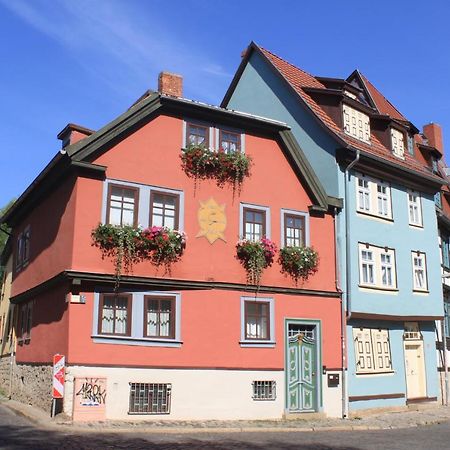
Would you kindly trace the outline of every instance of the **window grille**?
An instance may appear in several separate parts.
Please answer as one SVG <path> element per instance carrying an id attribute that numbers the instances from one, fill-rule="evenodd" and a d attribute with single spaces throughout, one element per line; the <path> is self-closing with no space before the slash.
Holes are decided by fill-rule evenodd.
<path id="1" fill-rule="evenodd" d="M 253 397 L 252 395 L 253 400 L 276 400 L 276 382 L 272 380 L 272 381 L 252 381 L 253 389 Z"/>
<path id="2" fill-rule="evenodd" d="M 170 414 L 171 395 L 172 385 L 164 383 L 130 383 L 129 414 Z"/>

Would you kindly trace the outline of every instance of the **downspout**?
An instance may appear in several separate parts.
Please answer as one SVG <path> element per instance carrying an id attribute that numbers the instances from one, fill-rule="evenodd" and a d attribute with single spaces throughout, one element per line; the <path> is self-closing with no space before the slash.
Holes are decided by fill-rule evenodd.
<path id="1" fill-rule="evenodd" d="M 350 225 L 349 221 L 350 215 L 350 209 L 348 205 L 348 200 L 349 196 L 348 191 L 348 186 L 350 179 L 350 171 L 355 164 L 360 160 L 360 150 L 356 149 L 355 159 L 346 167 L 344 175 L 344 197 L 345 219 L 345 239 L 346 243 L 345 258 L 346 275 L 345 292 L 345 305 L 343 301 L 342 322 L 342 326 L 344 331 L 343 348 L 342 347 L 343 363 L 343 382 L 342 391 L 343 389 L 342 404 L 343 418 L 348 418 L 349 409 L 348 394 L 348 366 L 347 359 L 348 355 L 347 346 L 347 324 L 351 317 L 351 296 L 350 292 L 351 286 L 351 265 L 350 230 Z"/>

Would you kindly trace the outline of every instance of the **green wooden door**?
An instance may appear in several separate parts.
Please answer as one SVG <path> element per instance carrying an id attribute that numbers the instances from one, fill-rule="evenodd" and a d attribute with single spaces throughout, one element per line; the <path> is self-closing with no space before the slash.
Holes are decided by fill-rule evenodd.
<path id="1" fill-rule="evenodd" d="M 289 333 L 288 344 L 288 408 L 290 412 L 317 411 L 317 390 L 316 357 L 316 342 L 313 334 L 307 337 L 302 331 L 296 334 Z"/>

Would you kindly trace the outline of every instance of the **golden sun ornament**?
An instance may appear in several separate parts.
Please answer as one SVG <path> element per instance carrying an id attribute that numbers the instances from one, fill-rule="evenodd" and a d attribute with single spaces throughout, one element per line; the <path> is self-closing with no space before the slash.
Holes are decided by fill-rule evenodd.
<path id="1" fill-rule="evenodd" d="M 226 242 L 224 234 L 227 223 L 225 211 L 225 204 L 219 205 L 212 197 L 208 201 L 204 202 L 200 201 L 200 207 L 197 213 L 200 230 L 196 237 L 206 237 L 208 241 L 212 244 L 218 239 L 221 239 Z"/>

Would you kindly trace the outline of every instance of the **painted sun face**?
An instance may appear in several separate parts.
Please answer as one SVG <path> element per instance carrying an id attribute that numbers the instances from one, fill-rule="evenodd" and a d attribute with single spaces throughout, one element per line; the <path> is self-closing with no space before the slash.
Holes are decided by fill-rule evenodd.
<path id="1" fill-rule="evenodd" d="M 206 202 L 200 202 L 200 207 L 198 211 L 198 219 L 200 230 L 196 237 L 206 237 L 208 241 L 212 244 L 218 239 L 226 240 L 224 234 L 227 222 L 225 212 L 225 204 L 219 205 L 212 197 Z"/>

